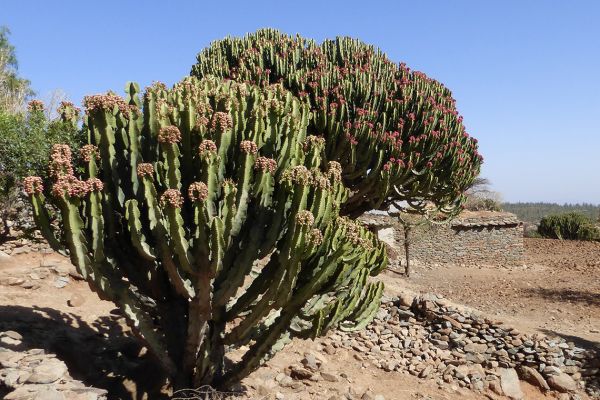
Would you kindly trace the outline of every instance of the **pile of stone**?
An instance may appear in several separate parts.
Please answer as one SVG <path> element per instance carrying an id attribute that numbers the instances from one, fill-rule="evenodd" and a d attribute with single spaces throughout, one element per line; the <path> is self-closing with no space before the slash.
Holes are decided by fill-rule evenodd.
<path id="1" fill-rule="evenodd" d="M 45 280 L 51 280 L 54 287 L 61 289 L 68 285 L 72 279 L 79 280 L 84 279 L 77 271 L 75 267 L 68 261 L 55 258 L 45 258 L 40 261 L 40 266 L 27 271 L 16 274 L 14 273 L 0 279 L 0 286 L 4 286 L 21 287 L 25 289 L 32 290 L 38 289 L 43 285 Z M 5 261 L 11 262 L 12 257 L 0 251 L 0 265 Z"/>
<path id="2" fill-rule="evenodd" d="M 594 396 L 600 395 L 600 351 L 593 349 L 583 349 L 561 338 L 550 338 L 540 334 L 526 335 L 500 322 L 491 320 L 466 309 L 454 305 L 437 295 L 426 295 L 413 298 L 406 296 L 386 299 L 376 318 L 364 331 L 351 334 L 336 332 L 330 335 L 328 341 L 332 346 L 350 348 L 358 352 L 357 358 L 387 371 L 399 371 L 427 379 L 434 379 L 440 386 L 447 385 L 468 388 L 475 391 L 490 392 L 516 399 L 523 398 L 519 383 L 519 378 L 539 387 L 543 391 L 555 390 L 562 399 L 578 399 L 577 391 L 585 389 Z"/>
<path id="3" fill-rule="evenodd" d="M 33 252 L 49 253 L 53 252 L 46 241 L 36 235 L 32 238 L 27 238 L 21 237 L 15 240 L 10 240 L 0 245 L 0 251 L 8 255 L 12 256 L 20 254 L 25 254 Z"/>
<path id="4" fill-rule="evenodd" d="M 11 400 L 106 400 L 107 390 L 87 387 L 81 382 L 72 378 L 68 373 L 67 366 L 53 354 L 48 354 L 42 349 L 32 349 L 25 351 L 13 351 L 8 348 L 19 348 L 22 338 L 19 333 L 12 331 L 0 332 L 0 397 L 5 393 L 4 399 Z"/>
<path id="5" fill-rule="evenodd" d="M 50 252 L 51 250 L 47 243 L 38 231 L 34 229 L 36 225 L 34 221 L 30 206 L 27 200 L 20 198 L 10 209 L 8 213 L 10 219 L 6 221 L 6 228 L 0 220 L 0 230 L 3 231 L 7 228 L 9 233 L 8 240 L 0 244 L 0 251 L 10 255 L 15 255 L 32 252 Z"/>

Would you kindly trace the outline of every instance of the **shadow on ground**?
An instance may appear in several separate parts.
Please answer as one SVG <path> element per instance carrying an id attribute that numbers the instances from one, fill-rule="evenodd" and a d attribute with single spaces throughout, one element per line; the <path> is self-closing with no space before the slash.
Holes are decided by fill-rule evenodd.
<path id="1" fill-rule="evenodd" d="M 566 289 L 533 288 L 528 290 L 532 295 L 536 295 L 543 298 L 551 300 L 583 304 L 596 307 L 600 307 L 600 296 L 596 293 L 586 291 Z"/>
<path id="2" fill-rule="evenodd" d="M 57 354 L 58 358 L 66 363 L 72 377 L 83 382 L 87 385 L 108 390 L 110 399 L 140 400 L 145 399 L 160 400 L 170 398 L 160 391 L 167 381 L 153 356 L 146 352 L 136 339 L 119 324 L 119 315 L 114 315 L 99 317 L 90 325 L 74 314 L 60 312 L 50 308 L 11 306 L 0 306 L 0 331 L 11 330 L 18 332 L 23 336 L 22 343 L 17 346 L 4 346 L 16 351 L 22 351 L 34 348 L 41 348 L 48 352 Z"/>

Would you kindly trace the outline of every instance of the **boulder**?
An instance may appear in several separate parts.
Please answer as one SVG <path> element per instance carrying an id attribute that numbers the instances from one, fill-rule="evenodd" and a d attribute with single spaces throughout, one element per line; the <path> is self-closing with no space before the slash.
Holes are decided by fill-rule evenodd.
<path id="1" fill-rule="evenodd" d="M 26 381 L 30 383 L 34 383 L 43 384 L 52 383 L 58 380 L 64 376 L 67 371 L 67 367 L 62 361 L 55 359 L 46 359 L 41 364 L 34 368 L 31 375 Z"/>
<path id="2" fill-rule="evenodd" d="M 68 301 L 68 305 L 71 307 L 78 307 L 84 304 L 86 300 L 84 296 L 78 293 L 73 293 L 70 297 Z"/>
<path id="3" fill-rule="evenodd" d="M 51 388 L 47 387 L 42 389 L 36 393 L 35 397 L 32 399 L 37 400 L 65 400 L 65 396 L 60 392 L 53 388 Z"/>
<path id="4" fill-rule="evenodd" d="M 547 381 L 550 387 L 562 393 L 571 392 L 577 390 L 577 383 L 568 375 L 564 373 L 559 374 L 550 376 Z"/>
<path id="5" fill-rule="evenodd" d="M 520 383 L 517 372 L 512 368 L 501 368 L 497 371 L 499 372 L 501 388 L 504 393 L 504 395 L 513 400 L 520 400 L 524 398 L 524 395 L 521 389 Z"/>
<path id="6" fill-rule="evenodd" d="M 313 375 L 313 373 L 307 369 L 303 368 L 295 367 L 291 367 L 290 372 L 290 376 L 294 379 L 299 380 L 310 379 Z"/>

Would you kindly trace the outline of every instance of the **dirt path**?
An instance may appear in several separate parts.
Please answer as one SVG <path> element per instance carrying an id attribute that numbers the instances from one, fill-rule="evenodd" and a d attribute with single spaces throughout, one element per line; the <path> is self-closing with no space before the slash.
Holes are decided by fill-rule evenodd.
<path id="1" fill-rule="evenodd" d="M 90 291 L 86 282 L 74 279 L 69 273 L 74 271 L 66 259 L 56 254 L 46 255 L 32 253 L 13 257 L 11 261 L 0 263 L 0 332 L 10 330 L 20 333 L 23 337 L 23 344 L 12 350 L 25 350 L 40 348 L 55 354 L 66 363 L 72 376 L 90 385 L 108 390 L 113 399 L 129 398 L 129 393 L 151 393 L 148 399 L 162 399 L 161 388 L 164 382 L 151 357 L 136 341 L 110 302 L 103 301 Z M 322 352 L 321 341 L 295 341 L 268 363 L 242 382 L 249 390 L 250 398 L 261 399 L 275 398 L 276 393 L 285 393 L 285 399 L 345 399 L 344 394 L 349 393 L 360 399 L 365 392 L 383 395 L 385 399 L 459 399 L 474 400 L 487 398 L 459 387 L 440 388 L 433 382 L 395 372 L 385 372 L 355 359 L 352 351 L 340 349 L 334 354 L 322 357 L 327 363 L 327 371 L 336 376 L 337 382 L 317 381 L 295 387 L 280 387 L 275 378 L 291 365 L 299 364 L 307 351 Z M 59 282 L 67 278 L 68 282 L 63 288 Z"/>
<path id="2" fill-rule="evenodd" d="M 456 302 L 465 304 L 511 323 L 517 328 L 530 331 L 537 330 L 544 333 L 560 335 L 582 343 L 600 345 L 600 243 L 535 239 L 525 239 L 526 263 L 523 267 L 515 268 L 431 267 L 417 266 L 409 279 L 399 278 L 396 274 L 392 284 L 409 288 L 418 292 L 433 292 L 440 293 Z"/>

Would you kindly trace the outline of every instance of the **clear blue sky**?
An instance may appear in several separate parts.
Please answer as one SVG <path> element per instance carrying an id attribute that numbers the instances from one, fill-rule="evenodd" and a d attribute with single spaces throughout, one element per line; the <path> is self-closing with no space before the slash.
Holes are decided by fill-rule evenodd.
<path id="1" fill-rule="evenodd" d="M 42 98 L 54 89 L 61 89 L 77 104 L 84 95 L 113 89 L 120 91 L 127 80 L 135 80 L 144 86 L 156 79 L 171 84 L 188 74 L 198 52 L 213 40 L 229 35 L 240 35 L 266 26 L 320 40 L 338 35 L 349 35 L 379 46 L 395 61 L 405 61 L 409 66 L 445 83 L 453 92 L 469 132 L 479 139 L 485 162 L 483 173 L 507 201 L 600 202 L 600 1 L 473 0 L 405 1 L 181 1 L 57 1 L 7 0 L 2 2 L 0 24 L 12 29 L 11 41 L 17 49 L 21 75 L 31 80 L 34 88 Z"/>

